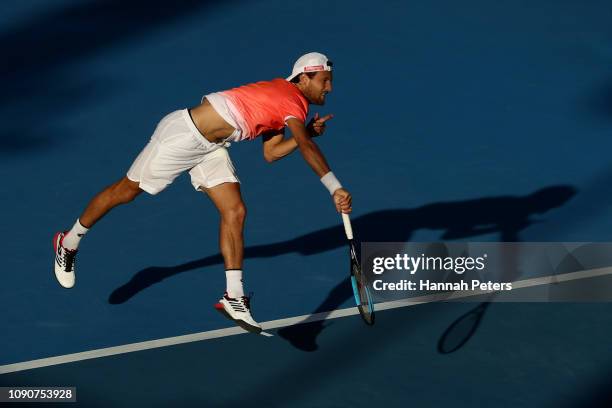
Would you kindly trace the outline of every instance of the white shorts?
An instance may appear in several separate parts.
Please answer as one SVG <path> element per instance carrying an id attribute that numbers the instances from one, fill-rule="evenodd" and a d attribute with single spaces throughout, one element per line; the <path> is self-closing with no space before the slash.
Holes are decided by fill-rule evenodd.
<path id="1" fill-rule="evenodd" d="M 138 183 L 141 189 L 153 195 L 158 193 L 172 183 L 177 176 L 184 172 L 189 170 L 192 184 L 196 190 L 213 187 L 226 182 L 239 182 L 236 172 L 227 150 L 223 144 L 211 143 L 201 135 L 191 119 L 188 111 L 184 109 L 170 113 L 159 122 L 149 142 L 137 157 L 127 173 L 127 178 Z"/>

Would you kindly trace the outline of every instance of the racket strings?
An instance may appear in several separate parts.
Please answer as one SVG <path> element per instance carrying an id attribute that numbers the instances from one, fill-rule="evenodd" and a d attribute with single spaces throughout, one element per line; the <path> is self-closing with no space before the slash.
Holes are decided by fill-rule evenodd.
<path id="1" fill-rule="evenodd" d="M 353 265 L 353 272 L 356 278 L 360 301 L 361 306 L 365 308 L 363 309 L 368 312 L 370 311 L 369 302 L 369 298 L 367 292 L 367 282 L 361 270 L 358 265 Z"/>

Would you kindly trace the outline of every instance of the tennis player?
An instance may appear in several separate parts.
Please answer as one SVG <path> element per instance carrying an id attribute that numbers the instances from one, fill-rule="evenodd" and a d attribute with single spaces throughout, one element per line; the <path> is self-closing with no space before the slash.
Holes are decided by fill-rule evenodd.
<path id="1" fill-rule="evenodd" d="M 132 201 L 143 191 L 155 195 L 165 189 L 181 173 L 188 171 L 195 191 L 205 191 L 220 213 L 220 248 L 224 261 L 226 276 L 226 291 L 215 307 L 242 327 L 253 332 L 260 332 L 262 327 L 252 318 L 250 302 L 243 289 L 243 230 L 246 208 L 241 195 L 238 178 L 227 149 L 230 143 L 262 137 L 264 159 L 269 162 L 280 159 L 298 149 L 332 196 L 337 212 L 351 212 L 351 195 L 338 181 L 313 139 L 323 134 L 332 114 L 321 117 L 317 114 L 306 124 L 309 104 L 324 105 L 326 96 L 332 89 L 332 63 L 325 55 L 315 52 L 304 55 L 297 60 L 289 77 L 254 83 L 204 96 L 200 105 L 190 109 L 178 110 L 167 115 L 159 122 L 150 140 L 135 160 L 125 176 L 99 193 L 93 198 L 70 230 L 56 233 L 53 241 L 55 252 L 55 275 L 61 286 L 71 288 L 75 283 L 75 259 L 80 241 L 90 228 L 114 207 Z M 290 129 L 292 137 L 285 137 L 285 127 Z"/>

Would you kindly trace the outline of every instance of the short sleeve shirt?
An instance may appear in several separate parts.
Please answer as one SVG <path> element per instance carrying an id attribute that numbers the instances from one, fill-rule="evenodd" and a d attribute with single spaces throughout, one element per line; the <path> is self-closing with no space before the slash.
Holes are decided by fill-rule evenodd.
<path id="1" fill-rule="evenodd" d="M 230 108 L 242 133 L 242 139 L 252 139 L 262 134 L 274 131 L 280 131 L 285 127 L 287 119 L 294 118 L 304 123 L 308 113 L 309 103 L 299 89 L 293 83 L 281 78 L 268 81 L 263 81 L 249 84 L 217 93 L 228 99 Z"/>

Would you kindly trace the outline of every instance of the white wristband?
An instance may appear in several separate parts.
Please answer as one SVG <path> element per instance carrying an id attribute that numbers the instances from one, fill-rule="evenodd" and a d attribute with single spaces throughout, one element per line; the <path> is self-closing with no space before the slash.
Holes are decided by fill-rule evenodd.
<path id="1" fill-rule="evenodd" d="M 342 188 L 342 186 L 333 173 L 331 171 L 326 174 L 320 179 L 324 186 L 327 188 L 331 195 L 333 195 L 336 190 L 340 188 Z"/>

